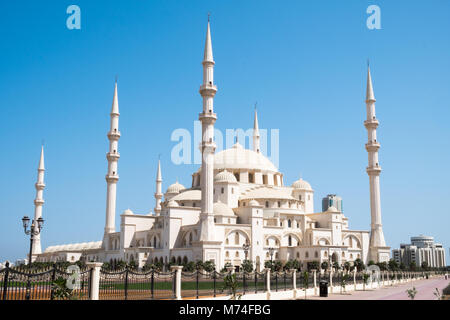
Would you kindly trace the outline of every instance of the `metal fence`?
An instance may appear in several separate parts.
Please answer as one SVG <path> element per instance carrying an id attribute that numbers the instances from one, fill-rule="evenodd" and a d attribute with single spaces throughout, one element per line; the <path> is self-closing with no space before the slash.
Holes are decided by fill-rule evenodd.
<path id="1" fill-rule="evenodd" d="M 7 263 L 6 267 L 0 271 L 0 300 L 54 300 L 63 298 L 59 293 L 62 290 L 58 288 L 57 284 L 62 282 L 66 283 L 73 274 L 59 269 L 55 266 L 49 268 L 37 270 L 29 270 L 25 267 L 20 267 L 16 268 L 12 267 Z M 70 292 L 70 299 L 83 300 L 89 299 L 89 286 L 91 271 L 86 269 L 79 272 L 77 279 L 79 279 L 78 285 L 73 288 Z"/>
<path id="2" fill-rule="evenodd" d="M 154 270 L 146 271 L 139 271 L 126 268 L 124 270 L 116 271 L 100 270 L 99 293 L 99 300 L 137 300 L 160 299 L 173 299 L 175 296 L 175 272 L 159 272 Z"/>

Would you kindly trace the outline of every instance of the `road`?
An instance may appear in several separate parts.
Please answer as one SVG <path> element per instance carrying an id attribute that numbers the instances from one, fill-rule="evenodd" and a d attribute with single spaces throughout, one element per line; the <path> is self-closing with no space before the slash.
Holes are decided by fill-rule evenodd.
<path id="1" fill-rule="evenodd" d="M 411 299 L 407 295 L 406 291 L 414 286 L 418 290 L 414 300 L 435 300 L 437 299 L 434 293 L 436 288 L 438 288 L 441 294 L 444 288 L 450 284 L 450 279 L 446 280 L 442 277 L 425 280 L 420 280 L 391 286 L 387 286 L 380 289 L 372 289 L 364 291 L 349 292 L 345 294 L 329 294 L 328 298 L 314 297 L 310 299 L 329 300 L 407 300 Z"/>

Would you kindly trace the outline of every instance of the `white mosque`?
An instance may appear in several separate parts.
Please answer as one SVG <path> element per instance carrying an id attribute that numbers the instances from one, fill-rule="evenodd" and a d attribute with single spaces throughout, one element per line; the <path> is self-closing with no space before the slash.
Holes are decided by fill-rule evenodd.
<path id="1" fill-rule="evenodd" d="M 297 258 L 304 266 L 311 261 L 351 262 L 358 258 L 364 261 L 388 261 L 390 256 L 390 248 L 385 245 L 381 222 L 378 151 L 380 145 L 376 139 L 377 120 L 375 116 L 375 101 L 369 68 L 367 84 L 367 119 L 364 124 L 368 131 L 368 142 L 365 146 L 369 156 L 367 171 L 370 179 L 371 231 L 350 230 L 348 219 L 333 205 L 324 212 L 314 212 L 314 191 L 307 181 L 300 179 L 286 187 L 282 174 L 273 163 L 260 152 L 260 138 L 257 115 L 255 110 L 252 149 L 246 149 L 237 142 L 231 148 L 215 153 L 214 126 L 217 116 L 212 107 L 217 88 L 214 84 L 214 64 L 209 20 L 208 22 L 203 62 L 203 82 L 199 89 L 204 102 L 199 118 L 202 125 L 202 140 L 200 147 L 202 154 L 202 164 L 198 171 L 192 174 L 192 184 L 188 189 L 177 182 L 169 186 L 163 195 L 161 165 L 158 161 L 154 213 L 142 216 L 126 209 L 120 216 L 120 231 L 115 230 L 116 204 L 116 187 L 119 179 L 118 170 L 118 142 L 120 138 L 117 82 L 115 86 L 111 114 L 111 126 L 108 136 L 109 142 L 107 183 L 106 222 L 102 241 L 52 246 L 41 252 L 40 238 L 34 243 L 32 260 L 41 261 L 74 261 L 78 260 L 112 262 L 123 260 L 129 262 L 133 260 L 141 267 L 147 263 L 162 262 L 213 261 L 219 270 L 227 263 L 239 267 L 247 255 L 259 271 L 266 261 L 272 259 L 284 261 Z M 42 216 L 44 180 L 44 158 L 42 150 L 38 173 L 35 220 Z M 243 244 L 249 244 L 248 253 L 244 251 Z"/>

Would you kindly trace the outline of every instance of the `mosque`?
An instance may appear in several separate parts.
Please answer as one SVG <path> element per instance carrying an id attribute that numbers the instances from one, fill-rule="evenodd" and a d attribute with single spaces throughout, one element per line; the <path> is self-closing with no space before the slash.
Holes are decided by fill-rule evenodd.
<path id="1" fill-rule="evenodd" d="M 119 178 L 118 171 L 119 150 L 118 143 L 120 138 L 118 92 L 116 82 L 110 118 L 109 151 L 106 156 L 108 162 L 107 183 L 106 218 L 103 240 L 95 242 L 50 246 L 42 253 L 39 235 L 32 249 L 32 259 L 39 261 L 100 261 L 113 263 L 122 260 L 129 262 L 134 261 L 141 267 L 147 263 L 162 262 L 212 261 L 219 270 L 227 264 L 239 267 L 245 259 L 251 260 L 258 271 L 264 267 L 264 262 L 272 259 L 284 261 L 296 259 L 305 266 L 309 261 L 351 262 L 358 258 L 367 263 L 370 259 L 376 262 L 389 260 L 390 248 L 386 246 L 382 230 L 379 185 L 379 175 L 381 171 L 378 160 L 379 143 L 376 139 L 377 120 L 375 116 L 375 103 L 370 72 L 368 68 L 366 100 L 367 119 L 364 124 L 368 132 L 368 142 L 365 146 L 369 157 L 368 172 L 370 183 L 371 231 L 349 230 L 349 220 L 344 215 L 340 206 L 331 205 L 323 212 L 314 212 L 314 190 L 307 181 L 300 179 L 286 186 L 283 175 L 271 161 L 261 153 L 258 119 L 255 111 L 252 149 L 246 149 L 237 142 L 231 147 L 215 154 L 214 125 L 217 119 L 213 104 L 217 88 L 214 82 L 214 64 L 210 27 L 208 20 L 203 61 L 203 81 L 199 91 L 203 101 L 203 107 L 199 116 L 202 126 L 202 139 L 200 146 L 202 157 L 202 165 L 192 176 L 192 185 L 187 188 L 177 182 L 169 186 L 163 195 L 162 189 L 162 173 L 160 161 L 157 168 L 154 212 L 147 215 L 134 214 L 129 208 L 120 215 L 120 231 L 115 230 L 116 204 L 116 189 Z M 36 186 L 35 220 L 42 216 L 44 181 L 44 155 L 42 149 Z"/>

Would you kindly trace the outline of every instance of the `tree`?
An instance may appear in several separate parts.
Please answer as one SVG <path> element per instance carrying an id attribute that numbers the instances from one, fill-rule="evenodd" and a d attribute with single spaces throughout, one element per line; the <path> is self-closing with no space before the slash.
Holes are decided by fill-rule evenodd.
<path id="1" fill-rule="evenodd" d="M 398 269 L 399 267 L 397 262 L 393 259 L 390 259 L 388 263 L 389 269 L 393 271 L 399 270 Z"/>
<path id="2" fill-rule="evenodd" d="M 62 277 L 58 277 L 58 278 L 54 280 L 52 284 L 53 294 L 54 298 L 59 299 L 67 299 L 71 300 L 75 298 L 73 294 L 73 290 L 67 287 L 66 281 L 67 280 Z"/>
<path id="3" fill-rule="evenodd" d="M 318 270 L 319 268 L 319 261 L 312 261 L 307 263 L 307 267 L 308 271 L 314 270 Z"/>
<path id="4" fill-rule="evenodd" d="M 307 297 L 307 291 L 309 284 L 309 273 L 306 271 L 304 271 L 303 274 L 303 283 L 305 290 L 305 301 Z"/>
<path id="5" fill-rule="evenodd" d="M 245 272 L 249 273 L 253 271 L 253 262 L 249 260 L 244 260 L 241 265 L 242 268 L 244 272 Z"/>
<path id="6" fill-rule="evenodd" d="M 321 269 L 326 270 L 328 270 L 329 264 L 327 261 L 325 261 L 321 263 Z"/>
<path id="7" fill-rule="evenodd" d="M 380 262 L 375 264 L 380 268 L 381 271 L 386 271 L 388 268 L 388 264 L 385 262 Z"/>
<path id="8" fill-rule="evenodd" d="M 195 264 L 196 265 L 196 269 L 199 270 L 203 270 L 204 268 L 203 262 L 201 260 L 197 260 Z"/>
<path id="9" fill-rule="evenodd" d="M 413 288 L 406 290 L 407 293 L 409 298 L 412 300 L 414 300 L 415 297 L 417 293 L 417 291 L 415 287 L 411 287 Z"/>
<path id="10" fill-rule="evenodd" d="M 343 268 L 347 271 L 350 271 L 351 266 L 350 262 L 346 261 L 348 262 L 346 262 L 343 264 Z"/>
<path id="11" fill-rule="evenodd" d="M 409 267 L 409 268 L 411 271 L 415 271 L 416 269 L 416 263 L 415 261 L 411 261 Z"/>
<path id="12" fill-rule="evenodd" d="M 224 277 L 224 282 L 222 291 L 224 291 L 227 289 L 229 289 L 231 291 L 231 295 L 230 300 L 235 300 L 239 299 L 240 300 L 242 296 L 241 294 L 237 294 L 238 283 L 236 278 L 236 274 L 234 272 L 233 274 L 229 274 Z"/>
<path id="13" fill-rule="evenodd" d="M 340 266 L 338 262 L 333 262 L 333 267 L 336 271 L 340 269 Z"/>
<path id="14" fill-rule="evenodd" d="M 421 265 L 422 269 L 424 269 L 426 272 L 428 269 L 428 262 L 427 261 L 423 261 Z"/>
<path id="15" fill-rule="evenodd" d="M 403 262 L 399 264 L 401 265 L 399 266 L 400 270 L 406 270 L 406 266 Z"/>
<path id="16" fill-rule="evenodd" d="M 116 269 L 124 269 L 127 265 L 127 263 L 125 261 L 121 260 L 119 260 L 116 264 Z"/>
<path id="17" fill-rule="evenodd" d="M 188 262 L 183 265 L 183 271 L 188 272 L 193 272 L 195 270 L 196 266 L 194 262 L 192 261 Z"/>
<path id="18" fill-rule="evenodd" d="M 215 264 L 211 261 L 207 261 L 203 263 L 203 270 L 207 272 L 211 272 L 215 270 Z"/>
<path id="19" fill-rule="evenodd" d="M 137 269 L 138 265 L 137 264 L 134 260 L 132 260 L 128 263 L 127 267 L 130 269 L 133 269 L 131 270 Z"/>
<path id="20" fill-rule="evenodd" d="M 356 267 L 358 272 L 359 272 L 365 269 L 365 266 L 362 260 L 358 258 L 354 262 L 355 267 Z"/>
<path id="21" fill-rule="evenodd" d="M 375 265 L 375 262 L 372 260 L 371 260 L 368 262 L 368 266 Z"/>
<path id="22" fill-rule="evenodd" d="M 284 269 L 287 270 L 293 269 L 298 270 L 300 270 L 300 264 L 298 260 L 294 259 L 295 260 L 290 260 L 285 263 Z"/>
<path id="23" fill-rule="evenodd" d="M 340 282 L 341 288 L 341 293 L 344 292 L 346 292 L 346 284 L 349 278 L 349 275 L 347 274 L 343 274 L 341 277 L 341 284 Z"/>

